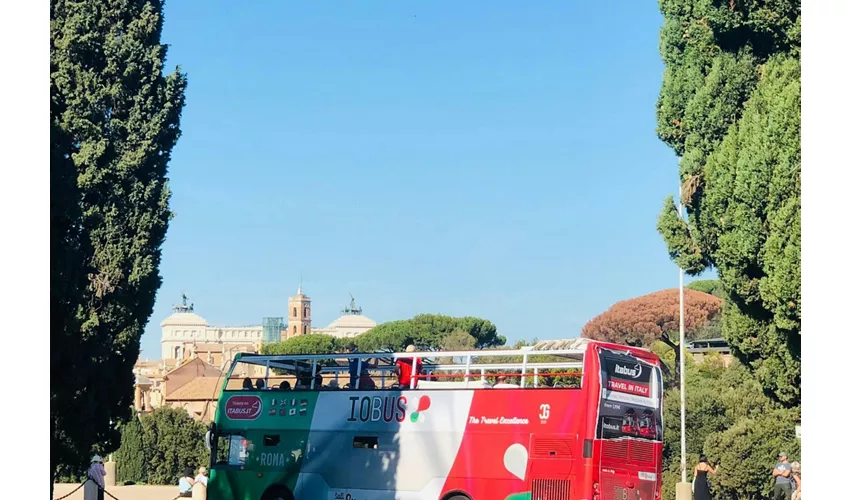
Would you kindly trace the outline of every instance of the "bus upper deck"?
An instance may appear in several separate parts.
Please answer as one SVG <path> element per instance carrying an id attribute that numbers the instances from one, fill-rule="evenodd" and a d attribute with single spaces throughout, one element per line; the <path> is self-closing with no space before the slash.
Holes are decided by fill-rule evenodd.
<path id="1" fill-rule="evenodd" d="M 385 389 L 399 388 L 448 389 L 495 387 L 535 388 L 552 387 L 557 388 L 575 387 L 581 385 L 587 339 L 575 339 L 569 346 L 556 349 L 536 349 L 532 347 L 511 350 L 445 351 L 308 354 L 300 355 L 278 355 L 238 354 L 227 374 L 224 391 L 237 391 L 247 389 L 246 379 L 250 380 L 252 389 L 272 390 Z M 410 362 L 412 385 L 400 384 L 396 369 L 400 360 Z"/>

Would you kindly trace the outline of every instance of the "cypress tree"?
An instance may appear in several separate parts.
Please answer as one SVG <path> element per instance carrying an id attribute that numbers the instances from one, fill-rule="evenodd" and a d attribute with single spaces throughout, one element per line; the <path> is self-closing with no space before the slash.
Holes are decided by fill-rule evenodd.
<path id="1" fill-rule="evenodd" d="M 132 416 L 121 428 L 121 444 L 116 454 L 117 466 L 117 480 L 123 482 L 143 483 L 147 481 L 147 449 L 143 429 L 138 417 L 134 412 Z"/>
<path id="2" fill-rule="evenodd" d="M 172 150 L 180 134 L 179 124 L 187 78 L 178 70 L 164 75 L 166 48 L 160 41 L 163 23 L 163 2 L 158 0 L 51 0 L 50 41 L 51 217 L 51 473 L 54 477 L 59 465 L 83 469 L 92 450 L 115 451 L 119 441 L 118 423 L 129 418 L 134 382 L 132 367 L 138 356 L 140 337 L 152 311 L 156 292 L 162 282 L 158 271 L 162 246 L 171 215 L 166 172 Z"/>
<path id="3" fill-rule="evenodd" d="M 789 407 L 800 405 L 800 365 L 801 305 L 800 274 L 800 1 L 791 0 L 754 0 L 721 2 L 702 0 L 661 0 L 660 5 L 664 17 L 660 48 L 666 66 L 657 106 L 658 136 L 678 154 L 682 199 L 688 215 L 687 223 L 678 216 L 672 196 L 666 200 L 657 224 L 672 258 L 690 274 L 697 275 L 710 266 L 717 269 L 725 294 L 722 331 L 738 359 L 752 370 L 768 395 Z"/>

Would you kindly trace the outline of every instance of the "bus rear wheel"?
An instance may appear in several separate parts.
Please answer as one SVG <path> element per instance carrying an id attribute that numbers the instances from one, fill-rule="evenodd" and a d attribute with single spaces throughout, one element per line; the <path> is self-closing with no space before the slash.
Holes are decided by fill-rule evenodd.
<path id="1" fill-rule="evenodd" d="M 292 493 L 286 488 L 281 486 L 272 486 L 264 492 L 261 500 L 294 500 Z"/>

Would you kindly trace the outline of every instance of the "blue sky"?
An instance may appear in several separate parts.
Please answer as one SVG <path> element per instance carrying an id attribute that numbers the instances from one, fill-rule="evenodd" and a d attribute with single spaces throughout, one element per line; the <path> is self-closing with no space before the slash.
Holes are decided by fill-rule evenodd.
<path id="1" fill-rule="evenodd" d="M 305 292 L 313 298 L 314 325 L 322 327 L 337 317 L 352 292 L 368 317 L 383 322 L 429 312 L 490 318 L 507 338 L 564 338 L 578 335 L 584 323 L 619 300 L 678 285 L 678 275 L 654 226 L 664 197 L 676 189 L 676 157 L 655 135 L 655 103 L 664 69 L 657 49 L 661 17 L 655 2 L 474 1 L 250 2 L 171 0 L 167 5 L 163 42 L 170 44 L 168 65 L 180 64 L 190 79 L 180 138 L 169 169 L 174 217 L 163 250 L 163 285 L 142 343 L 143 357 L 159 358 L 160 323 L 185 290 L 202 316 L 215 325 L 259 324 L 264 316 L 286 315 L 286 298 L 295 292 L 302 272 Z"/>

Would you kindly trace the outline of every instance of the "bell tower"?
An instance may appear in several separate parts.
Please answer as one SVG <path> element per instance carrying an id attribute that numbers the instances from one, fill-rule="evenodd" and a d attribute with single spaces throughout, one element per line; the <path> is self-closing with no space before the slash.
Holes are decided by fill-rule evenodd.
<path id="1" fill-rule="evenodd" d="M 311 333 L 311 299 L 303 293 L 301 285 L 299 284 L 298 290 L 295 296 L 289 298 L 288 303 L 288 328 L 286 338 L 291 338 L 295 336 L 307 334 Z"/>

